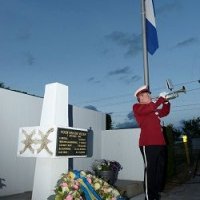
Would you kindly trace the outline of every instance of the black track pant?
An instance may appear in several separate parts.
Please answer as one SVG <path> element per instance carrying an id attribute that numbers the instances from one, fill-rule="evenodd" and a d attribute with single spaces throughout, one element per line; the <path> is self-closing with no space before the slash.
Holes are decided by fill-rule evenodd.
<path id="1" fill-rule="evenodd" d="M 166 146 L 164 145 L 152 145 L 150 146 L 140 146 L 140 149 L 143 156 L 144 162 L 144 185 L 145 199 L 148 200 L 158 200 L 159 198 L 159 192 L 161 192 L 163 188 L 165 179 L 166 171 Z"/>

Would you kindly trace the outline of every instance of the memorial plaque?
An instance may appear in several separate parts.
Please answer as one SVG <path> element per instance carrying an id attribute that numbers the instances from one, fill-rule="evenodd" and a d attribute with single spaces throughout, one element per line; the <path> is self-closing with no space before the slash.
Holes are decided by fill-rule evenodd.
<path id="1" fill-rule="evenodd" d="M 86 156 L 87 154 L 87 137 L 88 131 L 86 130 L 73 129 L 65 128 L 58 128 L 57 131 L 57 137 L 56 152 L 56 156 Z"/>

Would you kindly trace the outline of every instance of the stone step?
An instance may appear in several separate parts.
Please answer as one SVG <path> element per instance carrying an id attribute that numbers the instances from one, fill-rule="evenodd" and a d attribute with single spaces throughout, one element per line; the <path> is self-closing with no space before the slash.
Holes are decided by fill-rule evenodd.
<path id="1" fill-rule="evenodd" d="M 115 184 L 116 187 L 120 192 L 122 194 L 129 198 L 131 198 L 140 194 L 143 193 L 144 189 L 143 191 L 143 181 L 139 181 L 127 180 L 117 180 L 117 182 Z"/>

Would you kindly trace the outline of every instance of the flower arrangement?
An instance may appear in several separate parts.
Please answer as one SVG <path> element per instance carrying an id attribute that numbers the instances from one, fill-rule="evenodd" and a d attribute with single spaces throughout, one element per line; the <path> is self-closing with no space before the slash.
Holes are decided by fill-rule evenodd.
<path id="1" fill-rule="evenodd" d="M 121 164 L 119 162 L 115 161 L 112 161 L 103 159 L 101 160 L 95 160 L 95 161 L 92 166 L 93 171 L 97 172 L 100 171 L 112 171 L 116 173 L 118 173 L 122 168 Z"/>
<path id="2" fill-rule="evenodd" d="M 112 161 L 103 159 L 101 160 L 95 160 L 95 161 L 92 166 L 92 170 L 94 171 L 96 176 L 100 178 L 101 178 L 107 182 L 112 185 L 114 185 L 117 180 L 118 174 L 118 173 L 122 168 L 122 167 L 119 162 L 115 161 Z"/>
<path id="3" fill-rule="evenodd" d="M 70 171 L 67 173 L 62 175 L 61 179 L 58 182 L 55 191 L 55 200 L 123 200 L 124 198 L 120 196 L 120 195 L 119 191 L 109 184 L 103 180 L 93 175 L 89 172 L 81 171 Z"/>

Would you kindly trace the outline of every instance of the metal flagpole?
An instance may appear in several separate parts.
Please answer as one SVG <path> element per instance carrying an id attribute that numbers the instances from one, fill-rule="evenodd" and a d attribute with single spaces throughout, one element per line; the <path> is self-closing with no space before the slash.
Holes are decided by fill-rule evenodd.
<path id="1" fill-rule="evenodd" d="M 144 1 L 146 0 L 141 0 L 142 16 L 142 30 L 143 46 L 143 58 L 144 74 L 144 84 L 148 86 L 149 90 L 150 89 L 149 78 L 149 73 L 148 58 L 147 48 L 146 33 L 146 24 L 145 19 L 146 21 L 145 12 L 145 3 Z"/>

